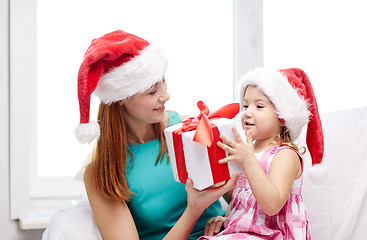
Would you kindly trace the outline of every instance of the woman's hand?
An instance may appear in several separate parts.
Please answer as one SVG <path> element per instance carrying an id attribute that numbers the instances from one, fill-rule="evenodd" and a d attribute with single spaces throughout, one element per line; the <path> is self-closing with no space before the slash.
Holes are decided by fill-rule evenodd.
<path id="1" fill-rule="evenodd" d="M 205 230 L 204 235 L 207 236 L 212 236 L 215 234 L 219 233 L 219 232 L 224 224 L 226 217 L 219 216 L 211 218 L 208 222 L 207 222 L 205 226 Z"/>
<path id="2" fill-rule="evenodd" d="M 201 191 L 197 190 L 193 188 L 193 183 L 191 179 L 187 180 L 185 189 L 186 189 L 188 196 L 188 208 L 189 208 L 195 212 L 202 214 L 203 211 L 223 195 L 234 188 L 236 185 L 239 177 L 238 173 L 234 173 L 230 179 L 223 185 L 219 187 L 210 187 Z"/>

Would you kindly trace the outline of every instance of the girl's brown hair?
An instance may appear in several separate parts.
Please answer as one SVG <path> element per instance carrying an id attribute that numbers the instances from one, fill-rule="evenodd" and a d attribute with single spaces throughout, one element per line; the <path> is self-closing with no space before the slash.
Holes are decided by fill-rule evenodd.
<path id="1" fill-rule="evenodd" d="M 101 133 L 93 153 L 92 162 L 87 166 L 88 170 L 88 174 L 87 177 L 93 189 L 115 200 L 122 201 L 129 201 L 130 197 L 133 193 L 129 190 L 126 178 L 126 172 L 128 165 L 128 153 L 133 160 L 132 154 L 129 148 L 127 140 L 126 128 L 122 108 L 119 102 L 114 102 L 116 103 L 108 104 L 100 103 L 98 117 Z M 154 123 L 152 125 L 155 136 L 160 142 L 160 151 L 155 163 L 156 165 L 163 160 L 167 152 L 167 147 L 163 131 L 164 129 L 163 123 Z"/>
<path id="2" fill-rule="evenodd" d="M 299 147 L 293 142 L 291 140 L 289 132 L 285 126 L 282 126 L 281 132 L 275 137 L 274 142 L 278 145 L 283 146 L 287 146 L 292 148 L 301 154 L 304 154 L 306 150 L 305 147 Z"/>

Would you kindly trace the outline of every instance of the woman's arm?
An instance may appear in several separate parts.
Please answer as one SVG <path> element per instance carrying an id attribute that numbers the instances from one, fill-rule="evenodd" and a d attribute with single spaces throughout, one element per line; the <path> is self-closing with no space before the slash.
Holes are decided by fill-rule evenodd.
<path id="1" fill-rule="evenodd" d="M 206 208 L 208 207 L 225 193 L 233 189 L 237 183 L 238 178 L 238 174 L 236 172 L 226 184 L 219 187 L 211 188 L 201 191 L 194 189 L 192 181 L 188 178 L 186 185 L 186 189 L 188 196 L 188 205 L 186 209 L 183 214 L 174 226 L 169 232 L 163 240 L 186 240 L 191 232 L 197 220 L 201 215 Z"/>
<path id="2" fill-rule="evenodd" d="M 135 240 L 139 239 L 138 233 L 136 228 L 131 214 L 126 203 L 113 200 L 93 190 L 85 173 L 84 178 L 85 186 L 90 204 L 96 221 L 99 229 L 102 235 L 104 240 L 119 240 L 123 239 L 130 240 Z M 89 169 L 87 167 L 86 171 Z"/>
<path id="3" fill-rule="evenodd" d="M 96 221 L 104 240 L 119 240 L 123 239 L 130 240 L 134 240 L 139 239 L 138 233 L 131 215 L 126 203 L 113 200 L 93 190 L 90 185 L 86 173 L 84 177 L 85 186 L 87 191 L 88 198 Z M 188 204 L 186 209 L 180 218 L 164 239 L 167 240 L 186 240 L 189 236 L 198 218 L 200 217 L 204 210 L 225 193 L 233 189 L 237 182 L 238 178 L 238 174 L 235 173 L 226 184 L 216 188 L 211 188 L 201 191 L 194 189 L 192 181 L 188 179 L 186 186 Z"/>

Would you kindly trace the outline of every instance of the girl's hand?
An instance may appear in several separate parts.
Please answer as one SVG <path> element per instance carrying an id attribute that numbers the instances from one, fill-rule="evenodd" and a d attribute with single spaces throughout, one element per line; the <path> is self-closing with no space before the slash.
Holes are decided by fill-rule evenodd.
<path id="1" fill-rule="evenodd" d="M 197 190 L 193 188 L 193 183 L 191 179 L 187 180 L 185 189 L 186 189 L 188 196 L 187 195 L 188 204 L 188 208 L 192 210 L 192 211 L 201 215 L 204 210 L 223 195 L 234 188 L 236 185 L 239 177 L 238 173 L 234 173 L 230 179 L 223 185 L 219 187 L 210 187 L 201 191 Z"/>
<path id="2" fill-rule="evenodd" d="M 205 226 L 205 230 L 204 235 L 207 236 L 212 236 L 215 234 L 219 233 L 219 232 L 224 224 L 226 217 L 219 216 L 211 218 L 208 222 L 207 222 Z"/>
<path id="3" fill-rule="evenodd" d="M 220 138 L 222 139 L 223 143 L 218 141 L 217 144 L 218 146 L 229 153 L 229 156 L 220 160 L 219 159 L 219 163 L 226 163 L 230 161 L 233 161 L 242 166 L 244 165 L 247 159 L 251 159 L 251 157 L 254 157 L 254 147 L 252 142 L 253 142 L 251 131 L 247 131 L 246 134 L 246 142 L 243 141 L 238 132 L 235 128 L 231 128 L 235 138 L 233 141 L 225 136 L 221 135 Z"/>

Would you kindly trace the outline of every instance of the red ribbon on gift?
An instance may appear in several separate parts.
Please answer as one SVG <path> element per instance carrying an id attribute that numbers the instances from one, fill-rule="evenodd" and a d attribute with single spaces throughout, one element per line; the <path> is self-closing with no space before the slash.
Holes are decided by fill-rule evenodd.
<path id="1" fill-rule="evenodd" d="M 207 105 L 201 101 L 196 104 L 200 110 L 200 114 L 196 117 L 187 119 L 183 122 L 183 126 L 172 133 L 178 175 L 180 182 L 185 183 L 188 177 L 188 174 L 186 168 L 184 153 L 182 141 L 182 133 L 189 131 L 196 130 L 193 140 L 196 142 L 206 145 L 208 150 L 208 155 L 213 176 L 213 182 L 216 183 L 226 180 L 230 178 L 227 164 L 219 164 L 218 160 L 226 157 L 225 151 L 218 147 L 215 143 L 220 141 L 218 128 L 209 121 L 220 118 L 225 118 L 232 119 L 238 114 L 240 107 L 238 103 L 229 104 L 222 107 L 210 114 Z"/>

